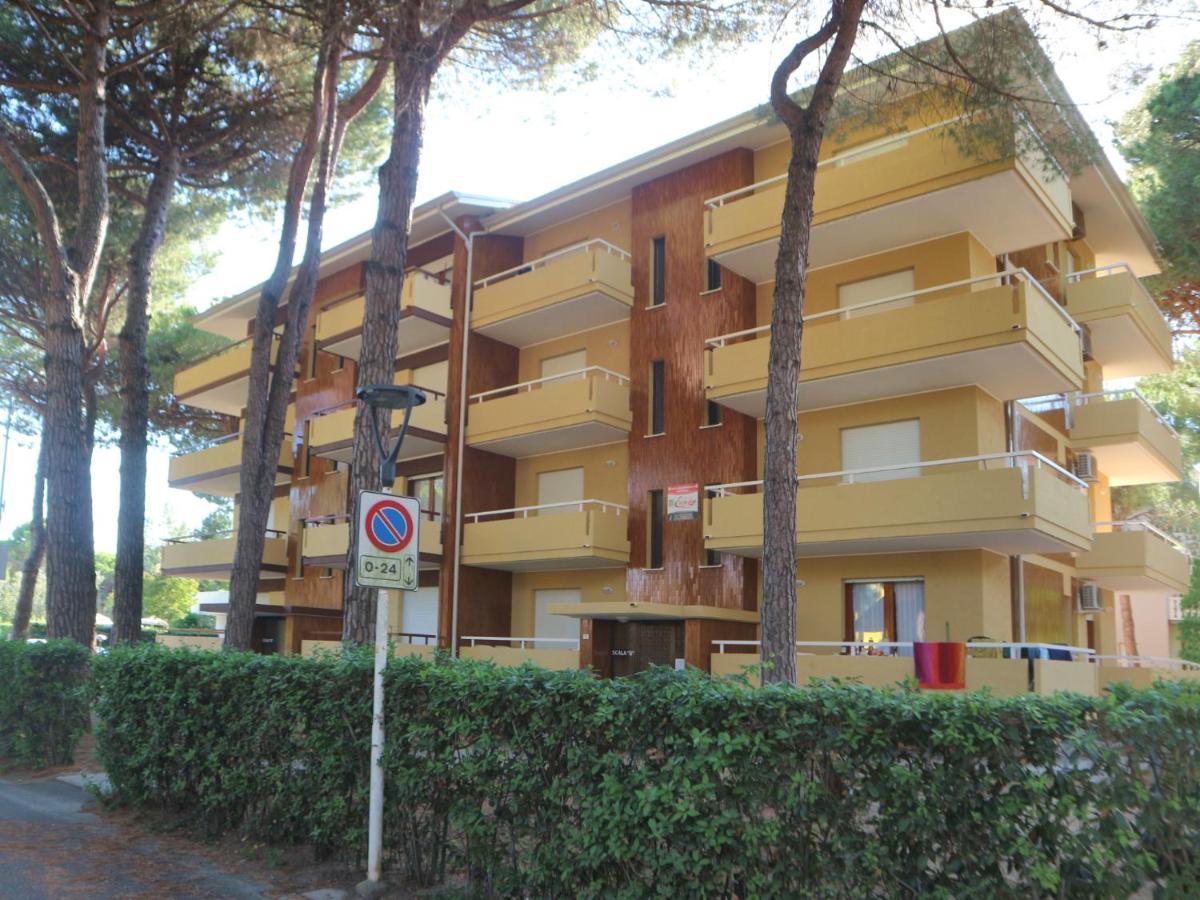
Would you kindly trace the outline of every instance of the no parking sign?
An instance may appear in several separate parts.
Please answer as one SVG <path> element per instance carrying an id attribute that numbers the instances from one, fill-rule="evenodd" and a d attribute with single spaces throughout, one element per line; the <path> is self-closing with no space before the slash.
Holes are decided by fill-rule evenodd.
<path id="1" fill-rule="evenodd" d="M 359 517 L 355 569 L 356 581 L 359 586 L 399 589 L 412 591 L 418 588 L 419 530 L 419 503 L 414 498 L 371 492 L 362 492 L 359 497 Z"/>

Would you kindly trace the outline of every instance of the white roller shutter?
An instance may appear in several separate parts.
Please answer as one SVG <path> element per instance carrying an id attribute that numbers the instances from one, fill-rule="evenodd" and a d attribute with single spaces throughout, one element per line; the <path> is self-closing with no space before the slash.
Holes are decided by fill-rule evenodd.
<path id="1" fill-rule="evenodd" d="M 918 418 L 896 422 L 842 429 L 841 433 L 842 455 L 842 466 L 844 470 L 855 470 L 880 466 L 903 465 L 920 462 L 920 431 Z M 887 480 L 919 476 L 920 471 L 915 467 L 856 475 L 852 476 L 855 482 Z"/>
<path id="2" fill-rule="evenodd" d="M 874 301 L 905 294 L 914 291 L 914 269 L 907 269 L 838 286 L 838 302 L 839 308 L 845 309 Z M 912 305 L 914 300 L 911 296 L 889 302 L 863 308 L 846 313 L 847 318 L 873 314 Z"/>

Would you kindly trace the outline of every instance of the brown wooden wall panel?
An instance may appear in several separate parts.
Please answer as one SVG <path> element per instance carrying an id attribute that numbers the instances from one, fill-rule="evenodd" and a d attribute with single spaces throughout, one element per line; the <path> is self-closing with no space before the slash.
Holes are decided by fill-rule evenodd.
<path id="1" fill-rule="evenodd" d="M 704 296 L 705 272 L 703 199 L 753 182 L 753 158 L 749 150 L 736 150 L 633 189 L 633 276 L 635 300 L 631 323 L 631 399 L 633 414 L 629 458 L 629 487 L 631 562 L 625 583 L 629 601 L 698 604 L 751 609 L 756 603 L 755 563 L 726 554 L 718 568 L 700 568 L 704 560 L 701 520 L 665 523 L 663 571 L 646 571 L 646 492 L 680 483 L 712 484 L 754 479 L 756 442 L 755 421 L 725 409 L 721 427 L 702 429 L 706 405 L 703 385 L 704 343 L 707 338 L 755 326 L 755 285 L 724 269 L 721 290 Z M 665 361 L 665 434 L 646 438 L 648 430 L 648 384 L 650 363 L 658 358 Z M 649 310 L 651 241 L 660 235 L 666 237 L 666 303 Z"/>
<path id="2" fill-rule="evenodd" d="M 454 274 L 451 293 L 452 319 L 448 363 L 447 444 L 444 479 L 443 556 L 441 571 L 441 601 L 439 605 L 439 644 L 448 647 L 452 624 L 452 593 L 455 543 L 460 539 L 453 513 L 457 500 L 457 478 L 460 465 L 463 473 L 463 513 L 515 506 L 515 460 L 464 446 L 463 460 L 458 458 L 460 404 L 467 401 L 458 391 L 462 376 L 462 339 L 470 317 L 465 302 L 467 278 L 467 249 L 464 240 L 454 240 Z M 460 572 L 458 635 L 506 635 L 511 633 L 511 573 L 463 567 Z M 470 336 L 467 395 L 518 382 L 518 349 L 475 333 Z M 481 236 L 475 239 L 471 277 L 475 281 L 519 264 L 522 260 L 523 239 L 505 236 Z M 458 223 L 468 232 L 480 230 L 478 220 L 468 219 Z"/>

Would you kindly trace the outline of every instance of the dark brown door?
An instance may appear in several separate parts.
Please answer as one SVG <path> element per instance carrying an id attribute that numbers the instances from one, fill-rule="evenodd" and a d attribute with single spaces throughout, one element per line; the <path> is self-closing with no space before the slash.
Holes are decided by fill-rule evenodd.
<path id="1" fill-rule="evenodd" d="M 262 654 L 275 654 L 283 651 L 282 640 L 284 619 L 276 617 L 259 617 L 254 620 L 251 639 L 251 647 L 253 651 Z"/>
<path id="2" fill-rule="evenodd" d="M 663 622 L 640 622 L 614 623 L 612 627 L 611 656 L 611 672 L 614 677 L 631 675 L 644 670 L 653 665 L 673 667 L 676 659 L 683 656 L 684 642 L 683 621 L 667 621 Z"/>

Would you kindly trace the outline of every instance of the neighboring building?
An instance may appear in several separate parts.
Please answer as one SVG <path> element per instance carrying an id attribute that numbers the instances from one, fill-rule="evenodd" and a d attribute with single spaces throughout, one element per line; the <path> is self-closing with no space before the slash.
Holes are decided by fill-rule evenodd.
<path id="1" fill-rule="evenodd" d="M 750 112 L 527 202 L 515 204 L 447 193 L 414 213 L 395 379 L 427 389 L 431 401 L 416 411 L 401 457 L 402 491 L 422 500 L 422 589 L 403 598 L 391 623 L 395 637 L 419 648 L 457 642 L 465 654 L 625 674 L 654 662 L 728 671 L 755 650 L 730 643 L 757 638 L 762 517 L 760 485 L 772 286 L 788 143 L 784 128 Z M 1054 643 L 1118 654 L 1117 595 L 1151 598 L 1165 613 L 1167 596 L 1185 590 L 1190 561 L 1181 547 L 1149 525 L 1112 523 L 1111 487 L 1179 480 L 1182 449 L 1171 427 L 1137 393 L 1105 385 L 1172 367 L 1167 325 L 1138 280 L 1159 270 L 1151 235 L 1118 177 L 1102 158 L 1074 173 L 1041 162 L 1031 125 L 1017 121 L 995 151 L 965 150 L 949 133 L 963 123 L 919 96 L 907 98 L 898 127 L 844 122 L 826 142 L 818 177 L 804 339 L 798 520 L 799 640 L 807 642 L 939 640 Z M 341 636 L 353 403 L 369 233 L 326 252 L 278 470 L 275 509 L 264 561 L 255 638 L 294 653 Z M 237 417 L 246 401 L 249 346 L 244 341 L 178 372 L 175 392 L 183 402 Z M 173 460 L 172 486 L 235 495 L 240 441 L 228 442 Z M 163 571 L 208 579 L 229 572 L 234 542 L 226 537 L 167 547 Z M 198 327 L 236 340 L 247 335 L 258 295 L 252 288 L 197 317 Z M 472 254 L 456 229 L 475 234 Z"/>

